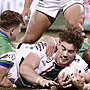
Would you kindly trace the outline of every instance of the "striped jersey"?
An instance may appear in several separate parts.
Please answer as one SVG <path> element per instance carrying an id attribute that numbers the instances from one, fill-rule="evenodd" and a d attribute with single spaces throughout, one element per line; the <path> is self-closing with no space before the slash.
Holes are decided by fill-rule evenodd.
<path id="1" fill-rule="evenodd" d="M 64 69 L 64 67 L 58 66 L 55 61 L 53 57 L 55 56 L 53 54 L 53 56 L 48 58 L 46 55 L 46 43 L 42 42 L 40 42 L 36 44 L 20 44 L 18 47 L 16 55 L 17 53 L 17 61 L 13 67 L 12 68 L 10 72 L 11 74 L 10 78 L 14 78 L 14 82 L 17 82 L 19 77 L 20 77 L 19 72 L 18 74 L 19 70 L 19 67 L 20 65 L 23 61 L 28 55 L 28 54 L 33 53 L 38 55 L 40 59 L 40 63 L 39 65 L 35 70 L 36 72 L 44 78 L 53 80 L 57 80 L 58 73 L 63 69 Z M 88 70 L 88 66 L 82 58 L 78 55 L 76 55 L 75 59 L 73 61 L 70 65 L 71 66 L 75 66 L 75 67 L 79 66 L 80 68 L 80 70 L 84 71 L 82 72 L 87 72 Z M 27 85 L 26 81 L 27 82 L 26 80 L 22 78 L 22 79 L 20 78 L 19 80 L 22 80 L 18 83 L 20 84 L 21 81 L 23 87 L 24 86 L 28 86 L 30 84 L 28 82 L 28 85 Z M 16 67 L 17 69 L 15 69 Z M 16 72 L 14 71 L 16 70 Z"/>

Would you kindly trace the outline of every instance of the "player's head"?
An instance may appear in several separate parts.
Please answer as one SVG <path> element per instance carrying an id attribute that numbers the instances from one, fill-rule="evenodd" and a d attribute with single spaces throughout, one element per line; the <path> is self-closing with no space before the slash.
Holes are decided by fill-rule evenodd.
<path id="1" fill-rule="evenodd" d="M 73 44 L 74 48 L 78 49 L 77 50 L 78 52 L 81 47 L 84 40 L 84 38 L 82 36 L 82 32 L 81 28 L 77 27 L 73 28 L 71 27 L 67 27 L 67 29 L 59 33 L 60 42 L 64 42 L 62 41 L 69 43 L 69 44 Z"/>
<path id="2" fill-rule="evenodd" d="M 18 12 L 12 11 L 11 10 L 7 10 L 1 13 L 1 15 L 0 15 L 0 28 L 2 29 L 0 31 L 4 32 L 6 34 L 8 35 L 10 40 L 15 40 L 15 36 L 17 36 L 18 32 L 20 32 L 21 29 L 20 27 L 21 27 L 21 24 L 24 24 L 23 18 L 22 15 L 20 15 Z M 9 33 L 11 34 L 9 35 Z M 8 34 L 7 34 L 8 33 Z"/>
<path id="3" fill-rule="evenodd" d="M 82 33 L 80 28 L 75 28 L 71 29 L 73 28 L 68 28 L 68 29 L 63 31 L 59 33 L 59 39 L 60 37 L 59 43 L 57 47 L 57 51 L 55 57 L 56 62 L 61 65 L 66 66 L 68 66 L 74 59 L 77 53 L 81 47 L 84 39 L 83 38 Z"/>

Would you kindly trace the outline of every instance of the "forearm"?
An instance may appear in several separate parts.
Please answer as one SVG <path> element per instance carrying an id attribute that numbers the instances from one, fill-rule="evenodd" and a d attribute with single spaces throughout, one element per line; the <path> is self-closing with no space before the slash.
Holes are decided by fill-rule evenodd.
<path id="1" fill-rule="evenodd" d="M 43 79 L 40 75 L 38 75 L 34 69 L 32 67 L 28 66 L 23 66 L 25 67 L 20 67 L 23 69 L 20 69 L 20 73 L 28 82 L 40 84 L 39 83 L 37 80 L 37 78 L 41 78 L 40 77 Z"/>
<path id="2" fill-rule="evenodd" d="M 7 67 L 0 66 L 0 83 L 2 81 L 3 77 L 7 75 L 9 70 L 10 69 L 5 68 Z"/>
<path id="3" fill-rule="evenodd" d="M 45 79 L 41 76 L 39 74 L 38 75 L 34 69 L 33 71 L 33 68 L 25 66 L 28 67 L 26 68 L 24 67 L 21 74 L 24 78 L 24 80 L 25 78 L 28 82 L 37 84 L 44 87 L 46 86 L 49 87 L 53 85 L 58 85 L 58 83 L 54 82 L 55 81 Z M 28 68 L 31 68 L 31 69 L 28 70 Z"/>
<path id="4" fill-rule="evenodd" d="M 14 84 L 5 76 L 4 76 L 0 84 L 0 86 L 5 87 L 13 87 Z"/>
<path id="5" fill-rule="evenodd" d="M 33 0 L 25 0 L 24 6 L 24 10 L 26 8 L 29 8 Z"/>
<path id="6" fill-rule="evenodd" d="M 54 37 L 48 36 L 44 36 L 38 41 L 41 42 L 39 41 L 45 42 L 47 47 L 46 48 L 46 53 L 47 57 L 50 57 L 56 52 L 57 48 L 57 43 L 58 43 Z"/>

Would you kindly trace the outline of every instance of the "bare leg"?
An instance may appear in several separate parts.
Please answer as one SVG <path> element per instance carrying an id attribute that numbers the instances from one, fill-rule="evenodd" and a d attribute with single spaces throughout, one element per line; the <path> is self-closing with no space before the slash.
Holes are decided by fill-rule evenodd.
<path id="1" fill-rule="evenodd" d="M 24 34 L 23 42 L 28 43 L 33 43 L 37 41 L 43 34 L 52 24 L 54 22 L 54 18 L 52 18 L 38 11 L 36 11 L 28 25 L 25 35 Z"/>
<path id="2" fill-rule="evenodd" d="M 73 5 L 66 9 L 64 13 L 64 16 L 67 23 L 72 26 L 75 27 L 78 25 L 79 26 L 82 28 L 82 32 L 84 29 L 83 30 L 84 17 L 84 7 L 80 4 L 73 4 Z M 82 35 L 85 36 L 85 33 L 83 31 Z"/>

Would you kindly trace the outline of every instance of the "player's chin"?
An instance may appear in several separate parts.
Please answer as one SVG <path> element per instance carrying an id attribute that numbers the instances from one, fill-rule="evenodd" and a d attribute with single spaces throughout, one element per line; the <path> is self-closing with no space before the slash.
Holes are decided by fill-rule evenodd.
<path id="1" fill-rule="evenodd" d="M 67 61 L 61 60 L 59 64 L 63 66 L 67 66 L 69 63 L 69 61 Z"/>
<path id="2" fill-rule="evenodd" d="M 62 58 L 61 61 L 66 64 L 68 64 L 71 60 L 66 58 Z"/>

